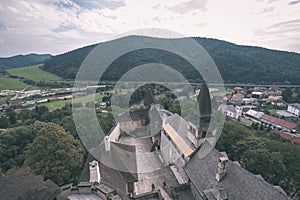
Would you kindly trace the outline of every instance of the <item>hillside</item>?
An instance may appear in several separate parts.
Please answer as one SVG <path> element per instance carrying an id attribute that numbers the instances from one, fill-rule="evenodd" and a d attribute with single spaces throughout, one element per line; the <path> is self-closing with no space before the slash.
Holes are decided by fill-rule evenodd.
<path id="1" fill-rule="evenodd" d="M 199 38 L 193 38 L 205 48 L 214 60 L 220 71 L 225 82 L 228 83 L 244 83 L 267 84 L 300 84 L 299 73 L 300 75 L 300 54 L 267 49 L 259 47 L 243 46 L 215 39 Z M 183 74 L 188 79 L 195 82 L 201 81 L 199 74 L 194 71 L 191 66 L 179 57 L 174 56 L 168 52 L 152 49 L 145 49 L 143 50 L 135 51 L 121 57 L 114 62 L 105 73 L 105 80 L 118 80 L 124 72 L 135 66 L 151 62 L 163 63 L 173 67 Z M 52 57 L 45 62 L 43 69 L 59 76 L 65 79 L 74 79 L 79 68 L 83 60 L 96 45 L 91 45 L 67 53 Z"/>
<path id="2" fill-rule="evenodd" d="M 35 64 L 40 63 L 51 57 L 51 55 L 47 54 L 29 54 L 25 55 L 19 55 L 6 58 L 0 58 L 0 71 L 2 71 L 9 68 L 14 68 L 26 66 Z"/>
<path id="3" fill-rule="evenodd" d="M 18 68 L 8 69 L 7 71 L 10 75 L 19 77 L 24 78 L 29 80 L 40 81 L 54 81 L 61 80 L 61 78 L 53 74 L 43 70 L 41 68 L 42 65 L 34 65 L 32 66 L 22 67 Z"/>
<path id="4" fill-rule="evenodd" d="M 1 77 L 0 78 L 0 90 L 21 90 L 23 89 L 32 87 L 32 86 L 22 82 L 23 81 L 20 81 L 16 79 Z"/>
<path id="5" fill-rule="evenodd" d="M 65 79 L 74 79 L 79 68 L 81 64 L 90 51 L 98 45 L 91 45 L 62 54 L 55 56 L 54 56 L 45 62 L 43 68 L 44 70 L 54 74 Z"/>

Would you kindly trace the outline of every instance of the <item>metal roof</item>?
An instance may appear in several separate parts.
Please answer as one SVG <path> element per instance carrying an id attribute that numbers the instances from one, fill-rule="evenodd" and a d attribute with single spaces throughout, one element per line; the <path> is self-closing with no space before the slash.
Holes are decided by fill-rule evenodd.
<path id="1" fill-rule="evenodd" d="M 262 119 L 264 120 L 272 123 L 283 127 L 291 130 L 295 129 L 297 126 L 297 124 L 283 120 L 266 114 L 263 114 L 261 118 Z"/>

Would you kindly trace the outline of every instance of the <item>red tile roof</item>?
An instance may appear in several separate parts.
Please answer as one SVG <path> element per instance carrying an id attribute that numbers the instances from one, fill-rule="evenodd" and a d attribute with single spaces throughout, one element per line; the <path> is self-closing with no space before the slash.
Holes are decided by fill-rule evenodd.
<path id="1" fill-rule="evenodd" d="M 240 87 L 239 87 L 235 87 L 234 90 L 239 90 L 240 91 L 244 89 Z"/>
<path id="2" fill-rule="evenodd" d="M 237 102 L 241 102 L 244 97 L 244 95 L 239 93 L 238 94 L 234 94 L 231 99 L 232 101 Z"/>
<path id="3" fill-rule="evenodd" d="M 283 132 L 276 130 L 273 131 L 281 136 L 281 137 L 291 141 L 293 143 L 299 143 L 300 145 L 300 137 L 293 134 Z"/>
<path id="4" fill-rule="evenodd" d="M 263 114 L 261 118 L 262 119 L 263 119 L 270 122 L 278 125 L 291 130 L 295 129 L 297 126 L 297 124 L 283 120 L 266 114 Z"/>

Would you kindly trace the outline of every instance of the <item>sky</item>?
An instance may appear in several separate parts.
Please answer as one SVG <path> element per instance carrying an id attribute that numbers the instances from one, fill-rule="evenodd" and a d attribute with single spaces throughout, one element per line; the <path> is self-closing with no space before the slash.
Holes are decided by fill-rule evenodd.
<path id="1" fill-rule="evenodd" d="M 257 46 L 300 53 L 300 0 L 179 0 L 23 0 L 0 0 L 0 57 L 6 57 L 19 54 L 38 53 L 48 53 L 55 55 L 88 45 L 109 40 L 113 37 L 128 31 L 144 28 L 162 28 L 177 32 L 185 36 L 195 36 L 220 39 L 243 45 Z"/>

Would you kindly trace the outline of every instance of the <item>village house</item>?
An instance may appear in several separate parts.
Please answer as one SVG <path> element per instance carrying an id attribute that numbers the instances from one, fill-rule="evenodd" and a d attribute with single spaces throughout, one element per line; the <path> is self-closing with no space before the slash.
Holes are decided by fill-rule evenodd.
<path id="1" fill-rule="evenodd" d="M 209 127 L 212 113 L 211 102 L 207 85 L 203 84 L 197 99 L 199 106 L 199 113 L 195 113 L 199 120 L 198 125 L 185 120 L 180 116 L 164 109 L 155 103 L 142 110 L 131 110 L 126 114 L 120 115 L 111 131 L 103 138 L 103 142 L 89 154 L 82 171 L 80 181 L 77 185 L 69 184 L 59 188 L 51 183 L 38 183 L 46 185 L 45 190 L 40 190 L 37 184 L 36 195 L 48 194 L 47 199 L 70 200 L 84 199 L 107 200 L 125 200 L 129 199 L 142 200 L 173 200 L 241 200 L 260 200 L 265 199 L 284 200 L 288 199 L 287 195 L 280 187 L 269 184 L 259 175 L 255 175 L 244 169 L 236 162 L 230 161 L 226 153 L 217 151 L 214 147 L 214 130 Z M 8 177 L 0 183 L 4 188 L 8 181 L 11 185 L 18 185 L 11 182 L 19 178 L 14 176 L 12 180 Z M 153 117 L 149 120 L 149 112 Z M 16 187 L 17 191 L 21 191 L 19 187 Z M 23 195 L 28 194 L 24 191 Z"/>
<path id="2" fill-rule="evenodd" d="M 221 105 L 219 108 L 220 111 L 226 116 L 230 118 L 236 119 L 240 118 L 238 117 L 241 116 L 242 112 L 242 109 L 237 109 L 232 105 Z"/>
<path id="3" fill-rule="evenodd" d="M 277 110 L 276 112 L 276 116 L 278 116 L 278 117 L 288 121 L 293 121 L 295 122 L 299 120 L 299 117 L 298 117 L 291 113 L 286 111 L 287 110 Z"/>
<path id="4" fill-rule="evenodd" d="M 243 91 L 243 88 L 238 86 L 236 87 L 234 87 L 234 91 L 239 92 Z"/>
<path id="5" fill-rule="evenodd" d="M 289 104 L 287 110 L 289 112 L 297 116 L 300 116 L 300 104 L 298 103 L 292 103 L 294 104 Z"/>
<path id="6" fill-rule="evenodd" d="M 238 104 L 243 102 L 244 94 L 238 93 L 236 94 L 234 94 L 229 101 L 230 102 L 234 104 Z"/>
<path id="7" fill-rule="evenodd" d="M 273 126 L 273 127 L 281 130 L 287 132 L 296 133 L 299 127 L 298 126 L 296 123 L 289 122 L 282 119 L 277 118 L 266 114 L 263 114 L 260 119 L 260 121 L 266 124 Z"/>

